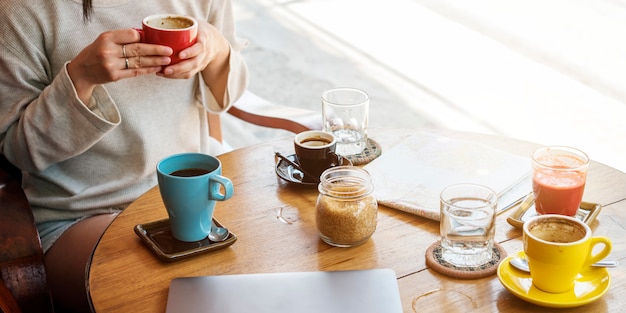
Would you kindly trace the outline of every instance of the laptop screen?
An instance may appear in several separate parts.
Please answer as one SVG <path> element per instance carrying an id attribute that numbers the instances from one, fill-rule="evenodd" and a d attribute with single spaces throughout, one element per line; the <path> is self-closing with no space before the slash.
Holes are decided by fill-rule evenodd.
<path id="1" fill-rule="evenodd" d="M 209 276 L 177 278 L 171 281 L 167 304 L 167 313 L 189 312 L 242 313 L 252 312 L 257 313 L 335 313 L 357 313 L 403 312 L 395 272 L 390 269 L 373 269 L 367 270 L 317 272 L 295 272 Z"/>

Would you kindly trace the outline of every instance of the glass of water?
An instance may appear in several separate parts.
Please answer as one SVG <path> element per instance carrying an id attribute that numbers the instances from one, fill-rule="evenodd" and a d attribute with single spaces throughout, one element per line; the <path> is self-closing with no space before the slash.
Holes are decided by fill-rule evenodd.
<path id="1" fill-rule="evenodd" d="M 476 267 L 487 263 L 492 259 L 496 211 L 498 199 L 497 194 L 490 188 L 474 184 L 457 184 L 446 187 L 440 194 L 440 204 L 441 216 L 440 227 L 442 254 L 442 259 L 458 267 Z"/>
<path id="2" fill-rule="evenodd" d="M 324 131 L 332 133 L 337 138 L 336 153 L 345 156 L 357 154 L 362 152 L 366 146 L 367 142 L 368 115 L 369 107 L 369 98 L 368 94 L 361 90 L 353 88 L 337 88 L 325 91 L 322 95 L 322 113 L 324 121 Z"/>

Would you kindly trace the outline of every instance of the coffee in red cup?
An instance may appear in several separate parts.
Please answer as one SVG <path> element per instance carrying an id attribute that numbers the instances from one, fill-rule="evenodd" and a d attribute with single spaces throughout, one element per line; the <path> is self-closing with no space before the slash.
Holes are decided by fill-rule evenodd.
<path id="1" fill-rule="evenodd" d="M 179 55 L 181 51 L 193 45 L 197 41 L 198 23 L 194 18 L 186 16 L 173 14 L 158 14 L 145 17 L 142 22 L 142 29 L 138 30 L 141 34 L 141 42 L 146 43 L 168 46 L 174 50 L 171 56 L 171 65 L 180 62 Z"/>

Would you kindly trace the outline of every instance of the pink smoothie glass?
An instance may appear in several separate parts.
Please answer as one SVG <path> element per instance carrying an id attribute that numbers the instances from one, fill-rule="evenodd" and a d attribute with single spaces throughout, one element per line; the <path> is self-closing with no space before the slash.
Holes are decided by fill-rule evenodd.
<path id="1" fill-rule="evenodd" d="M 589 158 L 585 153 L 575 148 L 560 146 L 552 146 L 538 149 L 532 154 L 533 182 L 533 191 L 535 202 L 535 207 L 538 214 L 558 214 L 570 216 L 576 215 L 583 197 L 583 195 L 589 163 Z"/>

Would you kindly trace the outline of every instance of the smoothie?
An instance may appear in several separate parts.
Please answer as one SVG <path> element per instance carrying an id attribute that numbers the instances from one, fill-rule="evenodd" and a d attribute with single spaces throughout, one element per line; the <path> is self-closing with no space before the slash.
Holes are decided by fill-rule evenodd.
<path id="1" fill-rule="evenodd" d="M 533 177 L 533 191 L 535 199 L 535 207 L 538 214 L 560 214 L 570 216 L 574 216 L 578 209 L 582 200 L 585 184 L 585 177 L 580 173 L 556 173 L 553 171 L 548 172 L 542 171 L 536 171 Z"/>
<path id="2" fill-rule="evenodd" d="M 539 149 L 535 151 L 532 158 L 533 176 L 533 191 L 535 202 L 535 208 L 538 214 L 558 214 L 570 216 L 576 215 L 583 197 L 589 162 L 589 159 L 585 153 L 575 148 L 554 146 Z"/>

